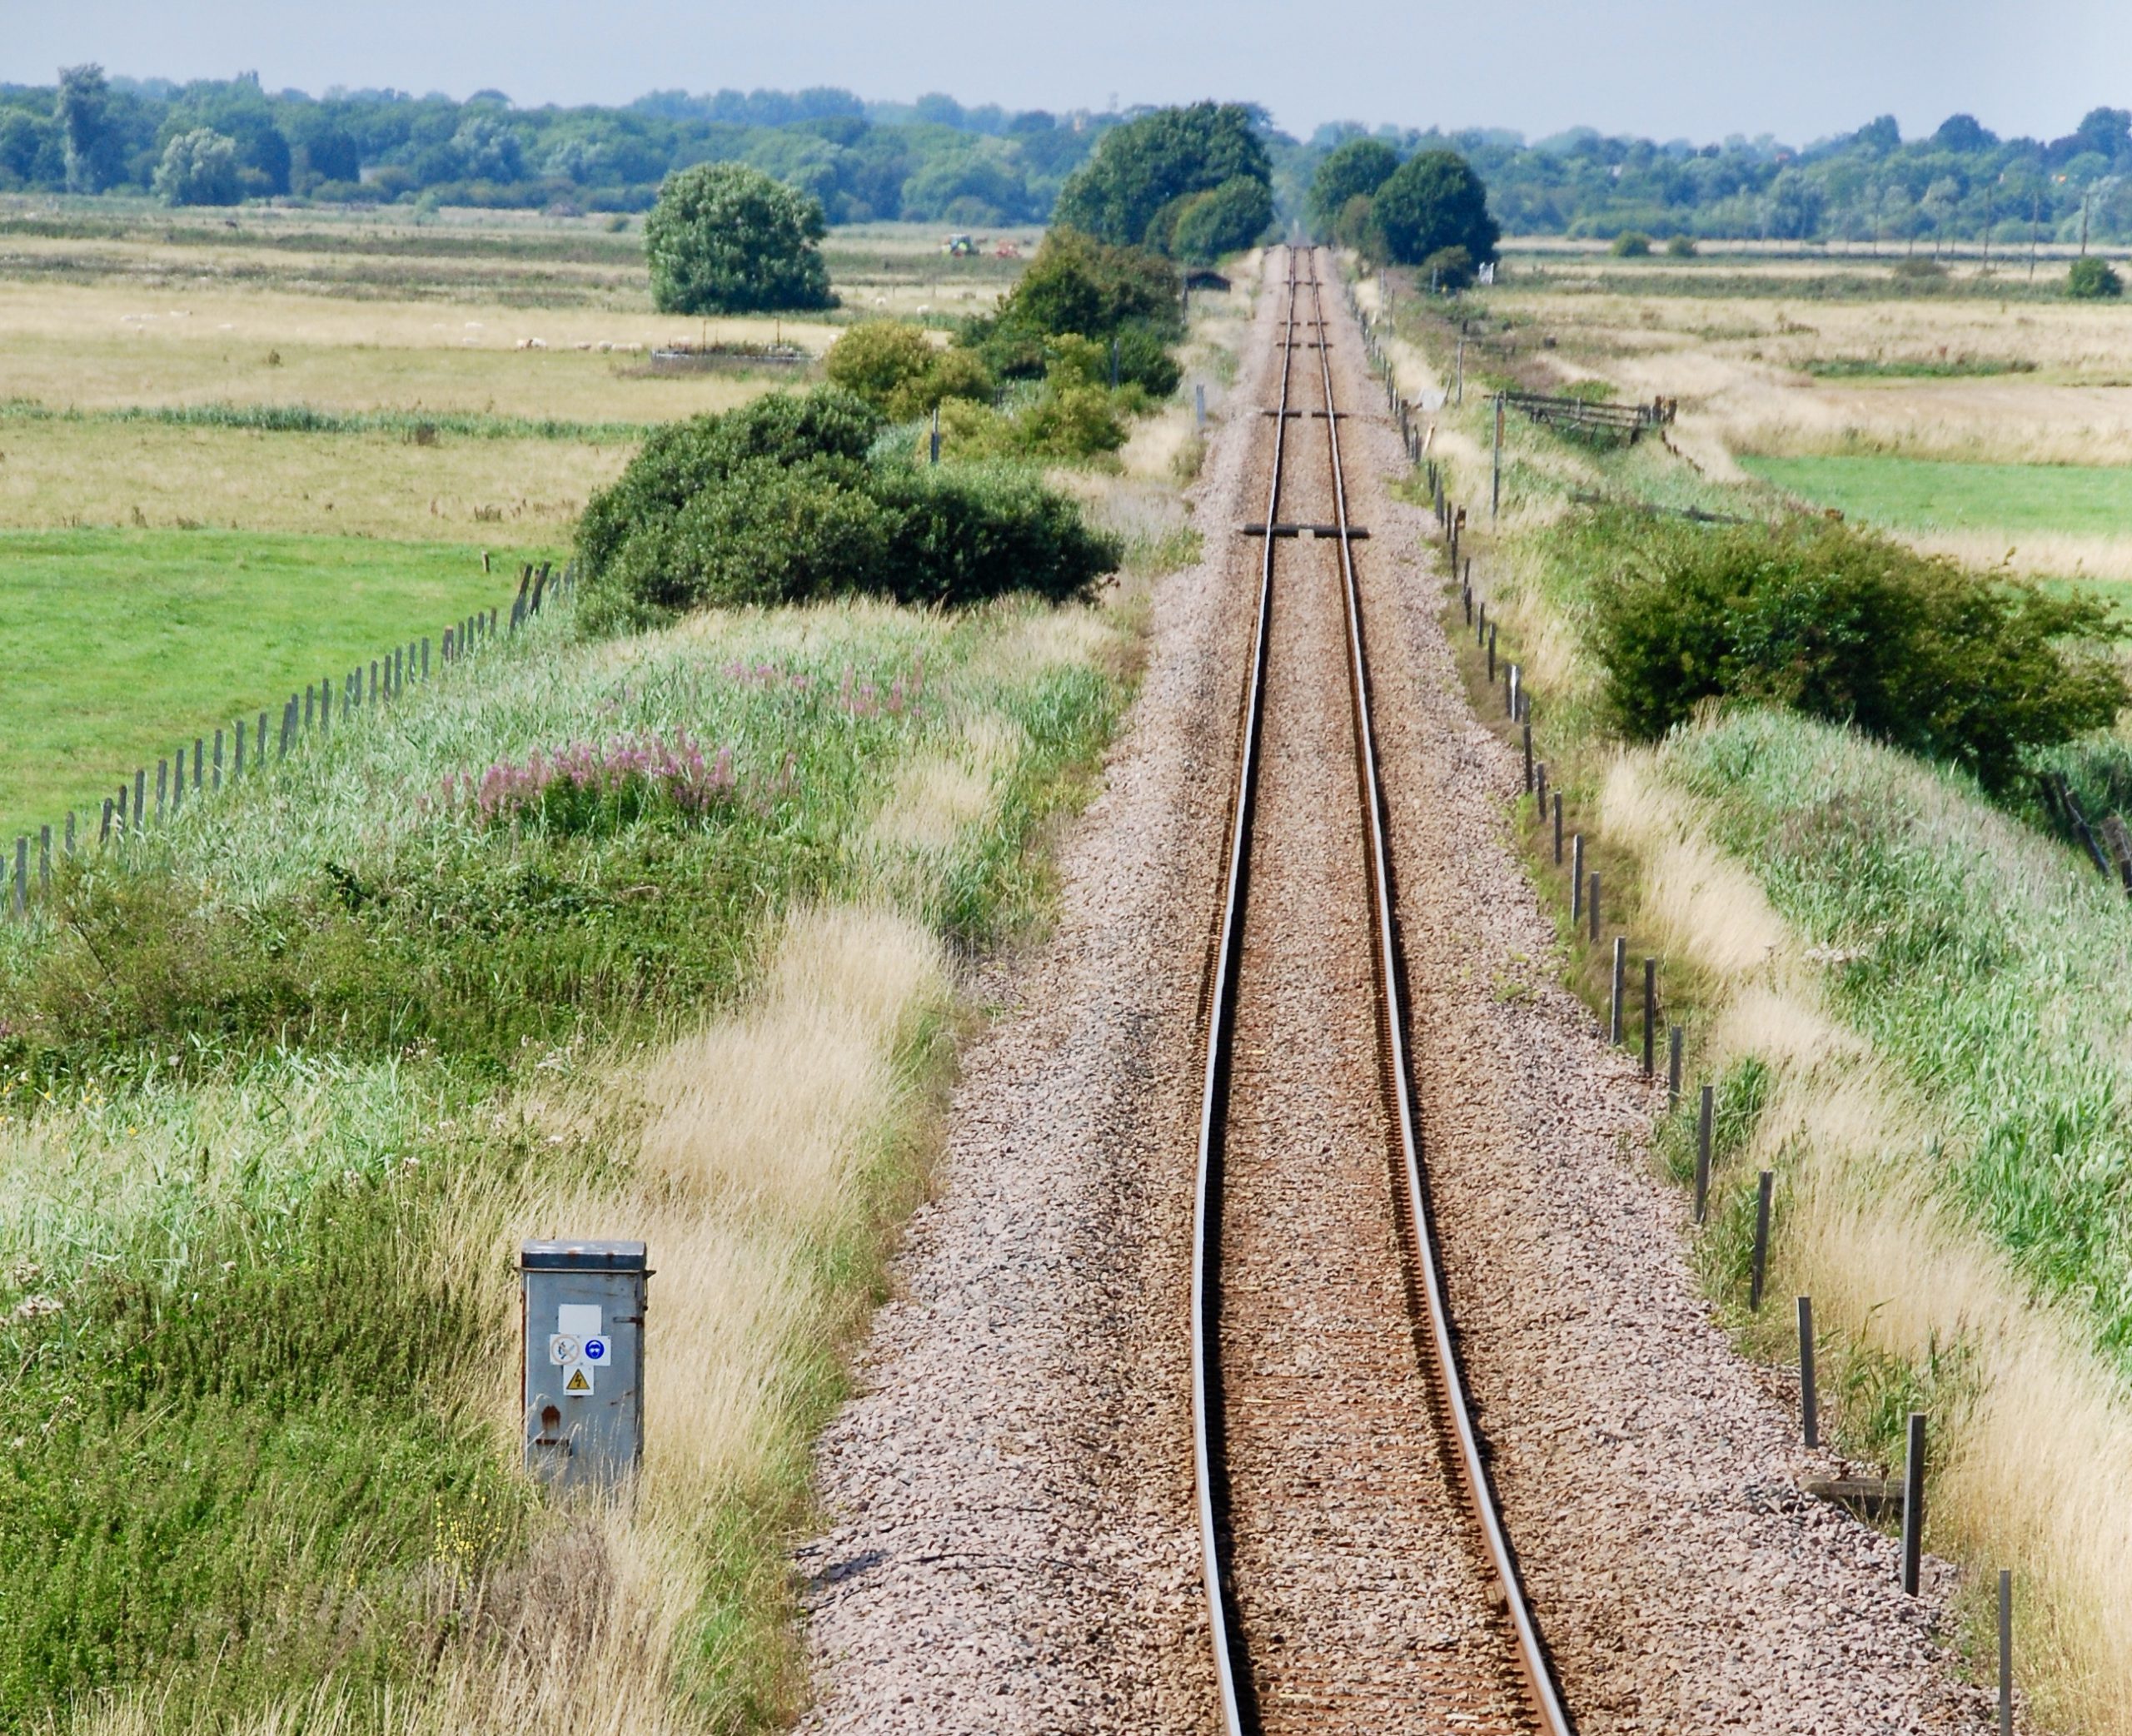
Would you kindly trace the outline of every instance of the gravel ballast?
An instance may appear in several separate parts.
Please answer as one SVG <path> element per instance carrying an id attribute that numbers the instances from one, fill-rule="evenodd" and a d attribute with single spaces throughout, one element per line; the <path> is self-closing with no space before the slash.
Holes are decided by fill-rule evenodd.
<path id="1" fill-rule="evenodd" d="M 1064 849 L 1061 921 L 1045 947 L 983 986 L 1001 1010 L 965 1057 L 934 1201 L 919 1211 L 858 1370 L 859 1390 L 823 1438 L 817 1485 L 834 1528 L 800 1549 L 819 1730 L 1181 1732 L 1214 1728 L 1192 1493 L 1186 1327 L 1203 973 L 1218 887 L 1253 594 L 1227 530 L 1263 510 L 1249 495 L 1264 425 L 1243 412 L 1216 434 L 1198 509 L 1209 559 L 1158 587 L 1147 675 L 1098 798 Z M 1986 1697 L 1954 1681 L 1929 1632 L 1945 1608 L 1895 1590 L 1894 1545 L 1796 1489 L 1833 1465 L 1796 1446 L 1796 1428 L 1711 1322 L 1687 1267 L 1683 1206 L 1642 1157 L 1654 1093 L 1544 971 L 1552 930 L 1516 863 L 1507 815 L 1520 763 L 1472 714 L 1441 629 L 1427 517 L 1382 486 L 1405 464 L 1342 304 L 1328 296 L 1354 519 L 1374 533 L 1359 550 L 1410 984 L 1422 1131 L 1455 1314 L 1510 1530 L 1576 1721 L 1582 1732 L 1949 1732 L 1990 1729 Z M 1263 296 L 1236 405 L 1268 401 L 1272 296 Z"/>

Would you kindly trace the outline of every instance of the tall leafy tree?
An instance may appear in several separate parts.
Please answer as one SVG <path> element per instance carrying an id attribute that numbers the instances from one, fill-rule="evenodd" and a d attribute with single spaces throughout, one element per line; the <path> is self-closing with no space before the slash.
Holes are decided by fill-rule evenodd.
<path id="1" fill-rule="evenodd" d="M 64 137 L 66 187 L 69 192 L 92 193 L 101 191 L 118 179 L 118 139 L 110 121 L 110 90 L 102 66 L 90 63 L 61 70 L 54 114 Z"/>
<path id="2" fill-rule="evenodd" d="M 1271 189 L 1271 162 L 1250 110 L 1242 105 L 1206 102 L 1150 113 L 1104 134 L 1093 156 L 1066 181 L 1054 211 L 1054 221 L 1116 245 L 1143 246 L 1169 252 L 1176 226 L 1189 201 L 1241 177 Z"/>
<path id="3" fill-rule="evenodd" d="M 1372 197 L 1400 167 L 1399 155 L 1388 145 L 1375 138 L 1360 137 L 1340 145 L 1323 159 L 1313 179 L 1308 197 L 1308 214 L 1315 232 L 1323 236 L 1332 236 L 1352 199 Z"/>
<path id="4" fill-rule="evenodd" d="M 695 315 L 819 309 L 835 305 L 818 246 L 826 228 L 820 203 L 744 164 L 721 162 L 700 165 L 669 177 L 646 223 L 645 242 L 655 305 L 660 311 Z"/>
<path id="5" fill-rule="evenodd" d="M 1388 258 L 1395 263 L 1419 264 L 1434 253 L 1462 247 L 1474 265 L 1495 259 L 1501 229 L 1488 211 L 1487 189 L 1464 157 L 1447 149 L 1417 152 L 1383 182 L 1372 201 L 1373 221 Z"/>

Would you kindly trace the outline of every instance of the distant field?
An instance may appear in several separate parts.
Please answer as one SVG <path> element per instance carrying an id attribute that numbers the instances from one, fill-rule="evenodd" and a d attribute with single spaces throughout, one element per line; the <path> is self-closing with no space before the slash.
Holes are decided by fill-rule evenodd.
<path id="1" fill-rule="evenodd" d="M 193 528 L 466 543 L 497 548 L 564 540 L 591 491 L 615 476 L 634 449 L 634 440 L 544 439 L 440 432 L 430 445 L 395 432 L 276 433 L 237 426 L 186 426 L 144 420 L 29 419 L 0 414 L 0 529 Z"/>
<path id="2" fill-rule="evenodd" d="M 0 534 L 0 643 L 8 647 L 8 679 L 0 685 L 0 838 L 59 819 L 70 805 L 85 812 L 134 769 L 243 714 L 253 715 L 311 682 L 341 674 L 394 644 L 441 629 L 474 609 L 508 604 L 516 568 L 504 560 L 484 575 L 477 550 L 449 545 L 253 533 L 87 530 Z"/>
<path id="3" fill-rule="evenodd" d="M 828 317 L 690 320 L 652 310 L 639 219 L 552 218 L 527 212 L 172 211 L 157 206 L 0 197 L 0 640 L 12 652 L 0 699 L 0 827 L 52 820 L 214 723 L 503 596 L 514 563 L 562 550 L 589 495 L 616 476 L 649 426 L 733 405 L 809 375 L 782 371 L 655 375 L 647 352 L 671 341 L 790 341 L 819 353 L 850 320 L 885 310 L 944 322 L 989 306 L 1035 245 L 1032 231 L 989 234 L 974 257 L 942 254 L 949 225 L 869 226 L 833 231 L 824 249 L 844 307 Z"/>
<path id="4" fill-rule="evenodd" d="M 1944 462 L 1880 456 L 1742 457 L 1742 467 L 1790 493 L 1870 522 L 1900 530 L 1990 530 L 2018 535 L 2045 531 L 2098 536 L 2132 536 L 2132 468 Z"/>

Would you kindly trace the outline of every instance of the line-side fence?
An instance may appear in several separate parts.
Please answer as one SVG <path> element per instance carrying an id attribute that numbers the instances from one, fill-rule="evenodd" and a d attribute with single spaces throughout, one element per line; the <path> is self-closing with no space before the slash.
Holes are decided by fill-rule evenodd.
<path id="1" fill-rule="evenodd" d="M 178 744 L 174 755 L 159 758 L 153 772 L 141 765 L 84 821 L 71 808 L 58 828 L 47 824 L 17 837 L 7 869 L 8 916 L 20 921 L 51 895 L 55 861 L 72 858 L 87 847 L 117 847 L 171 823 L 188 808 L 286 759 L 305 739 L 348 726 L 431 677 L 434 648 L 442 665 L 457 663 L 497 639 L 515 634 L 545 606 L 575 589 L 575 566 L 522 565 L 517 591 L 507 610 L 494 607 L 467 614 L 446 628 L 438 639 L 426 634 L 393 646 L 339 678 L 329 676 L 283 700 L 274 729 L 271 707 Z"/>

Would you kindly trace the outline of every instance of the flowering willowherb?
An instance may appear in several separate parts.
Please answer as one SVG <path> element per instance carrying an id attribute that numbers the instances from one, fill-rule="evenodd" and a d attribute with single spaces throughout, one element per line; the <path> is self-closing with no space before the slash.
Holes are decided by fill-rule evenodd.
<path id="1" fill-rule="evenodd" d="M 740 794 L 730 747 L 720 747 L 710 756 L 685 731 L 676 729 L 670 740 L 650 733 L 602 744 L 579 741 L 545 757 L 536 749 L 523 764 L 498 761 L 480 773 L 451 774 L 443 783 L 443 805 L 490 824 L 531 818 L 560 830 L 590 829 L 602 820 L 626 823 L 660 807 L 698 817 L 732 804 Z"/>

